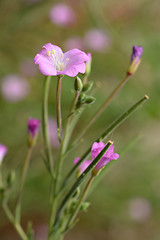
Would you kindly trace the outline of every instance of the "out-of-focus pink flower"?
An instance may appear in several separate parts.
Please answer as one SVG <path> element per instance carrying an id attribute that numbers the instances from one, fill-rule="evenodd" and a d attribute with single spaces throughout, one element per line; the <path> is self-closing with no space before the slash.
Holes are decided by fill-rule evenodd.
<path id="1" fill-rule="evenodd" d="M 76 48 L 83 50 L 85 49 L 85 47 L 84 40 L 82 38 L 78 37 L 72 37 L 70 38 L 65 41 L 65 49 L 67 50 L 71 49 Z"/>
<path id="2" fill-rule="evenodd" d="M 129 201 L 129 213 L 132 219 L 136 221 L 141 222 L 148 220 L 151 215 L 151 212 L 152 210 L 150 202 L 146 199 L 145 198 L 137 197 L 138 198 L 134 198 Z"/>
<path id="3" fill-rule="evenodd" d="M 46 223 L 40 223 L 40 224 L 35 226 L 35 235 L 34 233 L 35 236 L 35 240 L 47 240 L 48 232 L 48 227 Z"/>
<path id="4" fill-rule="evenodd" d="M 49 118 L 48 121 L 48 132 L 49 134 L 52 147 L 57 148 L 61 147 L 60 146 L 60 144 L 58 140 L 57 133 L 57 123 L 55 119 L 53 118 Z"/>
<path id="5" fill-rule="evenodd" d="M 6 155 L 7 151 L 8 150 L 6 146 L 2 144 L 0 144 L 0 166 L 2 162 L 5 155 Z"/>
<path id="6" fill-rule="evenodd" d="M 42 50 L 36 55 L 34 59 L 34 63 L 39 65 L 39 69 L 42 74 L 48 76 L 63 75 L 67 75 L 73 77 L 75 77 L 79 72 L 81 73 L 85 73 L 86 67 L 85 63 L 84 62 L 88 60 L 88 56 L 83 52 L 77 49 L 76 48 L 71 50 L 64 53 L 62 51 L 59 47 L 50 43 L 48 43 L 44 45 Z"/>
<path id="7" fill-rule="evenodd" d="M 57 25 L 66 27 L 72 25 L 76 20 L 76 16 L 74 10 L 69 6 L 65 4 L 61 3 L 54 5 L 51 9 L 49 15 L 50 19 L 53 23 Z"/>
<path id="8" fill-rule="evenodd" d="M 85 171 L 87 167 L 91 164 L 92 161 L 90 160 L 84 160 L 80 165 L 78 169 L 78 176 Z M 80 158 L 78 157 L 74 159 L 74 165 L 75 165 L 79 162 Z"/>
<path id="9" fill-rule="evenodd" d="M 93 50 L 93 51 L 102 52 L 106 50 L 110 47 L 110 40 L 109 38 L 103 30 L 97 29 L 91 29 L 86 33 L 85 38 L 85 43 L 87 48 Z"/>
<path id="10" fill-rule="evenodd" d="M 25 60 L 20 64 L 20 70 L 21 74 L 27 77 L 34 77 L 36 75 L 37 71 L 36 67 L 32 60 L 27 60 L 29 59 Z"/>
<path id="11" fill-rule="evenodd" d="M 33 146 L 35 143 L 37 136 L 40 125 L 40 120 L 34 119 L 35 118 L 30 118 L 28 121 L 27 131 L 28 133 L 28 142 L 29 146 Z"/>
<path id="12" fill-rule="evenodd" d="M 114 145 L 112 144 L 108 149 L 104 155 L 100 160 L 95 167 L 95 170 L 96 172 L 102 168 L 108 163 L 112 160 L 115 160 L 119 158 L 119 154 L 115 153 L 114 152 Z M 107 145 L 102 142 L 96 142 L 92 145 L 91 151 L 92 157 L 92 159 L 93 161 L 102 150 L 105 146 L 105 145 Z"/>
<path id="13" fill-rule="evenodd" d="M 28 95 L 30 88 L 29 83 L 28 85 L 27 79 L 26 81 L 23 77 L 16 75 L 7 75 L 2 79 L 1 92 L 4 99 L 10 102 L 15 102 L 19 101 L 23 99 Z"/>

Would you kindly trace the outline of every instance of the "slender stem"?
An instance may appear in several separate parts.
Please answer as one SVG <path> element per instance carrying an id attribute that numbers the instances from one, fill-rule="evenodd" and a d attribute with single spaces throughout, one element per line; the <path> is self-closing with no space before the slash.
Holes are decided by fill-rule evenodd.
<path id="1" fill-rule="evenodd" d="M 22 196 L 24 185 L 25 180 L 27 173 L 30 160 L 32 152 L 33 147 L 32 149 L 32 147 L 28 147 L 27 153 L 26 156 L 23 167 L 21 176 L 20 181 L 20 185 L 17 201 L 15 213 L 15 218 L 16 222 L 20 222 L 21 212 L 21 206 Z"/>
<path id="2" fill-rule="evenodd" d="M 57 131 L 59 142 L 61 142 L 62 138 L 62 123 L 61 108 L 61 85 L 62 77 L 60 74 L 58 77 L 57 87 L 56 96 L 57 115 Z"/>
<path id="3" fill-rule="evenodd" d="M 84 190 L 78 203 L 72 215 L 67 224 L 66 229 L 71 226 L 74 220 L 77 215 L 78 212 L 80 208 L 82 203 L 85 199 L 89 189 L 94 179 L 94 175 L 93 177 L 92 175 L 88 182 Z"/>
<path id="4" fill-rule="evenodd" d="M 145 102 L 150 98 L 146 95 L 142 98 L 132 106 L 118 118 L 112 123 L 111 124 L 97 140 L 96 138 L 96 142 L 103 141 L 116 129 L 129 117 L 130 117 L 132 113 L 136 110 Z M 91 145 L 83 155 L 80 160 L 69 172 L 64 180 L 64 182 L 62 184 L 61 191 L 67 184 L 70 178 L 75 171 L 82 162 L 83 160 L 87 158 L 90 153 Z"/>
<path id="5" fill-rule="evenodd" d="M 49 236 L 52 231 L 54 220 L 55 215 L 55 211 L 57 204 L 57 199 L 59 194 L 57 194 L 57 191 L 60 179 L 62 166 L 63 164 L 63 160 L 64 154 L 67 148 L 68 142 L 74 127 L 73 116 L 71 115 L 74 110 L 76 104 L 80 93 L 76 92 L 70 112 L 69 117 L 68 117 L 64 133 L 64 136 L 62 140 L 60 150 L 59 157 L 57 163 L 55 177 L 54 183 L 53 198 L 51 207 L 51 211 L 49 227 Z"/>
<path id="6" fill-rule="evenodd" d="M 125 77 L 118 85 L 109 96 L 106 100 L 101 106 L 98 110 L 92 117 L 90 121 L 89 120 L 87 125 L 86 125 L 81 133 L 76 140 L 75 139 L 74 145 L 78 144 L 80 141 L 80 140 L 86 132 L 91 126 L 100 115 L 105 109 L 106 107 L 111 101 L 114 97 L 119 91 L 125 83 L 126 83 L 130 76 L 128 73 Z"/>
<path id="7" fill-rule="evenodd" d="M 48 101 L 49 91 L 51 76 L 47 76 L 44 81 L 44 89 L 43 93 L 42 110 L 42 125 L 43 137 L 45 145 L 45 150 L 48 162 L 49 162 L 50 171 L 52 174 L 53 170 L 53 160 L 52 156 L 51 145 L 49 140 L 48 131 Z"/>
<path id="8" fill-rule="evenodd" d="M 8 204 L 2 204 L 2 206 L 6 215 L 15 228 L 17 232 L 21 238 L 23 240 L 28 240 L 28 238 L 24 231 L 19 223 L 14 221 L 14 218 L 8 206 L 6 205 Z"/>
<path id="9" fill-rule="evenodd" d="M 70 121 L 71 123 L 71 119 L 72 120 L 75 108 L 76 105 L 79 97 L 80 93 L 79 91 L 76 91 L 72 106 L 71 107 L 70 113 L 68 118 L 68 122 L 67 125 Z"/>
<path id="10" fill-rule="evenodd" d="M 73 195 L 76 190 L 84 180 L 89 173 L 96 165 L 106 152 L 112 143 L 110 140 L 105 147 L 103 149 L 92 162 L 85 171 L 81 174 L 77 180 L 73 185 L 72 187 L 63 200 L 59 208 L 56 216 L 55 223 L 54 225 L 56 226 L 56 224 L 57 224 L 60 217 L 68 201 Z"/>

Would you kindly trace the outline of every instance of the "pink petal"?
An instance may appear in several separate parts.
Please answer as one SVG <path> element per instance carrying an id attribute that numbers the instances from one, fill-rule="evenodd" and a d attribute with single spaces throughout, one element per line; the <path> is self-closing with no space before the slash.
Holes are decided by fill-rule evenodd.
<path id="1" fill-rule="evenodd" d="M 72 66 L 70 67 L 69 67 L 60 72 L 59 73 L 59 74 L 71 76 L 69 77 L 75 77 L 79 72 L 80 71 L 76 68 L 78 67 Z"/>
<path id="2" fill-rule="evenodd" d="M 115 160 L 119 158 L 119 154 L 115 153 L 113 153 L 111 157 L 114 161 Z"/>
<path id="3" fill-rule="evenodd" d="M 57 46 L 50 43 L 48 43 L 44 45 L 43 48 L 47 50 L 45 51 L 50 51 L 55 50 L 56 51 L 58 55 L 62 55 L 63 53 L 60 47 Z"/>
<path id="4" fill-rule="evenodd" d="M 77 156 L 74 160 L 73 164 L 74 163 L 75 166 L 79 161 L 81 159 L 78 157 Z"/>
<path id="5" fill-rule="evenodd" d="M 87 55 L 87 53 L 86 55 L 83 51 L 79 51 L 81 50 L 74 48 L 76 49 L 73 49 L 64 53 L 64 60 L 65 62 L 67 58 L 68 60 L 69 58 L 67 66 L 73 65 L 77 65 L 83 63 L 83 62 L 88 60 L 89 59 Z"/>
<path id="6" fill-rule="evenodd" d="M 39 70 L 43 75 L 48 76 L 54 76 L 58 75 L 58 72 L 57 71 L 51 63 L 44 62 L 40 62 L 39 65 Z"/>

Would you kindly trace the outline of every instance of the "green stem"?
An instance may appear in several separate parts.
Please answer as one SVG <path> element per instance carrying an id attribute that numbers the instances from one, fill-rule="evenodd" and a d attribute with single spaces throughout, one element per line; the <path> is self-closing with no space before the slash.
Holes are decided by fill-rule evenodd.
<path id="1" fill-rule="evenodd" d="M 43 93 L 42 110 L 42 127 L 43 137 L 45 145 L 45 150 L 46 154 L 50 169 L 51 175 L 53 171 L 53 161 L 51 147 L 48 134 L 48 101 L 49 91 L 51 76 L 47 76 L 44 81 L 44 89 Z"/>
<path id="2" fill-rule="evenodd" d="M 96 139 L 96 142 L 103 141 L 116 129 L 136 110 L 145 102 L 150 98 L 146 95 L 137 102 L 130 108 L 125 112 L 110 125 L 98 139 Z M 83 155 L 80 160 L 70 171 L 67 175 L 62 184 L 61 191 L 67 184 L 70 178 L 75 171 L 84 159 L 88 158 L 87 157 L 90 153 L 91 145 Z"/>
<path id="3" fill-rule="evenodd" d="M 2 206 L 6 215 L 10 221 L 13 225 L 17 232 L 21 238 L 23 240 L 28 240 L 28 238 L 24 231 L 19 223 L 14 221 L 14 218 L 10 210 L 7 205 L 8 204 L 2 204 Z"/>
<path id="4" fill-rule="evenodd" d="M 21 212 L 21 206 L 22 196 L 24 185 L 25 180 L 27 173 L 28 169 L 31 156 L 32 152 L 33 147 L 32 149 L 32 147 L 28 147 L 27 153 L 26 156 L 23 167 L 21 176 L 20 181 L 20 185 L 17 201 L 15 213 L 15 219 L 16 223 L 19 223 L 20 222 Z"/>
<path id="5" fill-rule="evenodd" d="M 92 162 L 88 167 L 79 177 L 76 182 L 75 182 L 70 190 L 63 200 L 57 212 L 57 213 L 54 226 L 56 226 L 56 224 L 57 224 L 60 217 L 63 211 L 64 210 L 69 199 L 72 197 L 76 190 L 84 180 L 92 169 L 96 166 L 96 165 L 106 152 L 112 143 L 110 140 L 103 149 Z"/>
<path id="6" fill-rule="evenodd" d="M 66 226 L 66 230 L 70 227 L 75 219 L 75 216 L 76 218 L 78 212 L 80 208 L 82 203 L 85 199 L 89 189 L 94 179 L 94 175 L 93 177 L 92 175 L 88 182 L 81 196 L 81 198 L 80 198 L 78 203 L 73 213 Z"/>
<path id="7" fill-rule="evenodd" d="M 68 117 L 65 129 L 64 136 L 62 140 L 60 150 L 59 157 L 57 163 L 55 177 L 54 183 L 53 198 L 51 207 L 51 211 L 49 227 L 49 236 L 52 231 L 54 220 L 55 215 L 55 211 L 57 204 L 57 199 L 59 194 L 57 194 L 57 191 L 60 179 L 62 166 L 63 164 L 63 160 L 64 154 L 66 150 L 68 142 L 74 127 L 73 117 L 71 116 L 69 117 Z M 73 102 L 69 116 L 73 111 L 78 98 L 79 94 L 76 93 Z"/>
<path id="8" fill-rule="evenodd" d="M 62 138 L 62 123 L 61 108 L 61 85 L 62 77 L 60 74 L 58 77 L 57 87 L 56 96 L 57 115 L 57 131 L 59 142 L 61 142 Z"/>
<path id="9" fill-rule="evenodd" d="M 106 100 L 101 106 L 98 110 L 92 117 L 90 121 L 89 120 L 87 125 L 86 125 L 81 133 L 75 141 L 74 144 L 75 145 L 79 144 L 80 140 L 86 132 L 91 126 L 104 110 L 114 97 L 119 91 L 122 87 L 127 81 L 129 79 L 130 75 L 127 74 L 125 77 L 118 85 L 109 96 Z"/>

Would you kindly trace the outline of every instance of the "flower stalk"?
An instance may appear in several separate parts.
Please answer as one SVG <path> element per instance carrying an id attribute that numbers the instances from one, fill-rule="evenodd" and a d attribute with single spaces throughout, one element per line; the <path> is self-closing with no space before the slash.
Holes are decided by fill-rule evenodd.
<path id="1" fill-rule="evenodd" d="M 48 101 L 49 91 L 51 76 L 47 76 L 44 81 L 44 89 L 43 93 L 42 110 L 42 127 L 43 137 L 45 145 L 45 150 L 47 158 L 48 164 L 49 162 L 50 173 L 53 174 L 53 159 L 52 155 L 51 146 L 49 139 L 48 132 Z"/>
<path id="2" fill-rule="evenodd" d="M 90 188 L 95 177 L 95 176 L 92 175 L 87 184 L 82 194 L 76 207 L 66 226 L 65 232 L 66 231 L 68 230 L 73 223 L 78 213 L 82 203 L 85 199 Z"/>
<path id="3" fill-rule="evenodd" d="M 18 195 L 16 206 L 15 213 L 15 222 L 18 223 L 20 222 L 21 214 L 21 208 L 22 196 L 23 192 L 24 184 L 28 169 L 30 160 L 31 158 L 32 151 L 33 149 L 32 147 L 28 147 L 27 153 L 26 156 L 23 167 L 21 176 L 20 181 L 20 185 Z"/>
<path id="4" fill-rule="evenodd" d="M 57 116 L 57 133 L 59 142 L 61 143 L 62 139 L 62 123 L 61 108 L 61 84 L 63 76 L 59 75 L 58 78 L 57 84 L 56 99 Z"/>

